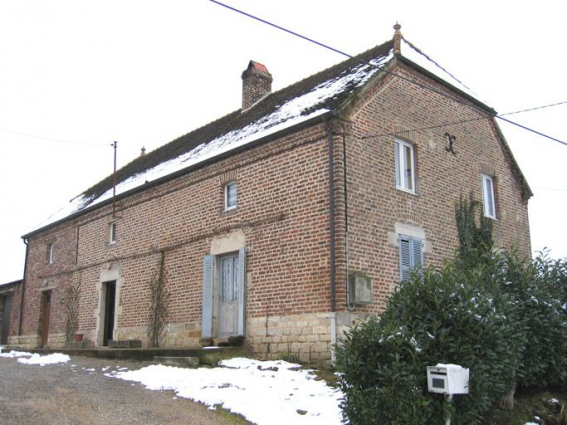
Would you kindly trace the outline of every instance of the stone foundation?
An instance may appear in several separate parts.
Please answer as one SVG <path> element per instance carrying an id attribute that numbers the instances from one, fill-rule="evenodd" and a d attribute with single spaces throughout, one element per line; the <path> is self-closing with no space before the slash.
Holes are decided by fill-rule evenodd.
<path id="1" fill-rule="evenodd" d="M 271 316 L 267 318 L 248 318 L 245 344 L 253 347 L 254 356 L 264 359 L 280 358 L 285 359 L 297 359 L 302 362 L 329 362 L 332 358 L 332 318 L 336 316 L 336 341 L 340 341 L 344 331 L 348 330 L 354 321 L 365 318 L 368 314 L 349 312 L 339 313 L 314 313 L 285 316 Z M 199 323 L 168 324 L 164 347 L 171 348 L 200 348 L 201 328 Z M 114 340 L 119 341 L 140 340 L 143 348 L 148 348 L 148 340 L 145 326 L 138 327 L 120 328 L 115 331 Z M 9 342 L 10 346 L 22 348 L 37 348 L 40 342 L 40 338 L 37 334 L 33 336 L 10 337 Z M 64 333 L 52 333 L 49 337 L 49 348 L 62 348 L 66 346 Z M 88 331 L 80 330 L 84 337 L 84 342 L 92 347 L 97 336 L 95 330 Z"/>

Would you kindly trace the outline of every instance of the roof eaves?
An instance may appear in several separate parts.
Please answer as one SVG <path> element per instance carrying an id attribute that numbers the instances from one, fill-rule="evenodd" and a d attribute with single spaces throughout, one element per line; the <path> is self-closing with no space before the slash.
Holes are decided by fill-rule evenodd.
<path id="1" fill-rule="evenodd" d="M 127 197 L 171 180 L 183 175 L 189 174 L 197 170 L 237 154 L 254 148 L 276 139 L 300 130 L 318 122 L 324 121 L 337 115 L 334 110 L 330 110 L 314 117 L 278 131 L 246 144 L 236 147 L 231 150 L 185 168 L 124 192 L 116 196 L 115 201 L 123 199 Z M 92 205 L 47 225 L 39 228 L 22 236 L 21 239 L 26 239 L 37 234 L 61 224 L 96 210 L 112 204 L 113 199 L 111 198 L 96 204 Z"/>
<path id="2" fill-rule="evenodd" d="M 511 164 L 513 174 L 515 175 L 519 182 L 522 187 L 522 199 L 526 201 L 533 196 L 533 192 L 528 182 L 514 156 L 511 149 L 508 144 L 505 137 L 500 128 L 496 120 L 493 117 L 492 121 L 494 125 L 495 130 L 505 152 Z"/>

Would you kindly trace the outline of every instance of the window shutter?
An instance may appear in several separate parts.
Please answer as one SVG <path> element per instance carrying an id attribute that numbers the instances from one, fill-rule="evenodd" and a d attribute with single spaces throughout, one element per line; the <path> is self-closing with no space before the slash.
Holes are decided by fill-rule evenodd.
<path id="1" fill-rule="evenodd" d="M 410 238 L 405 236 L 400 236 L 399 239 L 400 266 L 400 274 L 401 280 L 408 280 L 410 276 L 410 271 L 412 263 L 411 262 L 411 249 Z"/>
<path id="2" fill-rule="evenodd" d="M 239 250 L 238 263 L 238 274 L 237 278 L 238 290 L 238 334 L 245 337 L 245 315 L 246 293 L 245 289 L 246 281 L 246 248 L 242 248 Z"/>
<path id="3" fill-rule="evenodd" d="M 203 262 L 203 292 L 202 315 L 202 338 L 212 338 L 212 327 L 213 305 L 213 270 L 214 256 L 206 255 Z"/>
<path id="4" fill-rule="evenodd" d="M 419 267 L 423 266 L 423 257 L 422 240 L 420 239 L 415 238 L 411 238 L 412 243 L 413 255 L 413 262 L 412 266 L 415 267 Z"/>

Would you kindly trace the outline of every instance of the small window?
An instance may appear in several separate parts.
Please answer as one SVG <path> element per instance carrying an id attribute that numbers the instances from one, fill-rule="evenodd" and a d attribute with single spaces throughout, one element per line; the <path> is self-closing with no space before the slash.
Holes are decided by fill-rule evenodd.
<path id="1" fill-rule="evenodd" d="M 225 210 L 228 210 L 236 208 L 237 204 L 237 186 L 236 182 L 231 182 L 227 184 L 226 183 L 224 192 L 225 198 Z"/>
<path id="2" fill-rule="evenodd" d="M 109 244 L 115 244 L 116 240 L 116 222 L 110 222 L 109 225 L 108 230 L 109 228 Z"/>
<path id="3" fill-rule="evenodd" d="M 414 193 L 416 192 L 415 185 L 415 162 L 414 147 L 409 143 L 400 140 L 396 140 L 396 150 L 395 154 L 396 158 L 396 185 L 398 189 Z"/>
<path id="4" fill-rule="evenodd" d="M 482 188 L 483 206 L 484 216 L 491 218 L 496 219 L 495 197 L 494 194 L 494 181 L 493 177 L 483 174 L 482 175 Z"/>
<path id="5" fill-rule="evenodd" d="M 400 274 L 401 280 L 409 280 L 411 273 L 411 269 L 415 267 L 419 267 L 423 266 L 423 250 L 422 248 L 423 244 L 421 239 L 404 235 L 400 235 L 398 240 L 399 244 L 400 268 Z"/>
<path id="6" fill-rule="evenodd" d="M 47 247 L 47 263 L 49 264 L 53 264 L 53 256 L 54 248 L 53 244 L 49 244 Z"/>

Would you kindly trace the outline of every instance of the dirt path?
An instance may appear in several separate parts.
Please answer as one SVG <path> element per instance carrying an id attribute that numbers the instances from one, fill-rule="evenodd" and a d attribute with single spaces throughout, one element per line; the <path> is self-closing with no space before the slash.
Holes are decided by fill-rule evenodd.
<path id="1" fill-rule="evenodd" d="M 110 366 L 108 372 L 118 367 L 126 367 L 130 370 L 137 369 L 146 365 L 138 362 L 104 360 L 74 357 L 70 362 L 63 364 L 40 366 L 18 364 L 16 359 L 0 358 L 0 424 L 37 425 L 133 424 L 156 425 L 190 424 L 195 425 L 230 425 L 248 423 L 234 417 L 209 410 L 204 406 L 176 397 L 173 392 L 162 392 L 146 390 L 141 385 L 106 377 L 101 369 Z"/>

